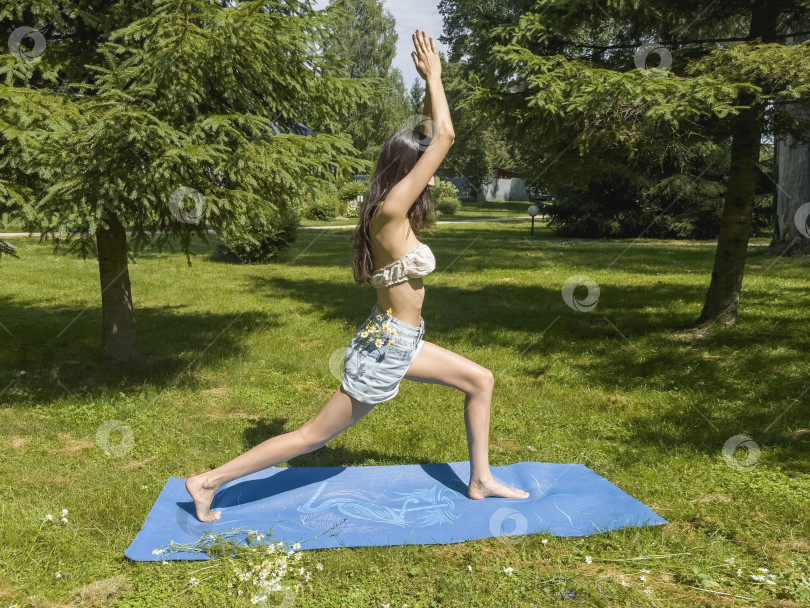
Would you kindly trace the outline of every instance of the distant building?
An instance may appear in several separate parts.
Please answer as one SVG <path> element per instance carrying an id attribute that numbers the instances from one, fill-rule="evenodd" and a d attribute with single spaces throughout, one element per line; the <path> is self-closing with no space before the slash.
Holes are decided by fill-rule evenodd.
<path id="1" fill-rule="evenodd" d="M 477 192 L 475 199 L 489 201 L 499 200 L 508 201 L 524 201 L 531 200 L 527 191 L 525 179 L 517 173 L 503 167 L 496 167 L 493 171 L 492 175 L 484 184 L 481 190 Z M 465 177 L 459 177 L 446 179 L 455 185 L 459 191 L 459 195 L 462 200 L 472 200 L 474 189 Z"/>
<path id="2" fill-rule="evenodd" d="M 302 123 L 295 123 L 290 127 L 280 129 L 277 120 L 270 123 L 274 134 L 285 133 L 293 133 L 299 135 L 313 135 L 315 132 Z"/>

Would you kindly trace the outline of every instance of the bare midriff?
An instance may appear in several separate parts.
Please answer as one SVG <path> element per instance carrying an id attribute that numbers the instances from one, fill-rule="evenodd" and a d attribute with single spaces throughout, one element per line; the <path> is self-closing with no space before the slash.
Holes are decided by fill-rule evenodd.
<path id="1" fill-rule="evenodd" d="M 421 276 L 386 287 L 377 288 L 377 305 L 381 310 L 386 311 L 391 308 L 393 317 L 416 327 L 420 326 L 421 312 L 424 299 L 424 286 Z M 379 231 L 372 231 L 372 250 L 376 262 L 374 270 L 387 265 L 398 259 L 414 249 L 419 245 L 419 239 L 412 233 L 408 220 L 398 222 L 390 222 L 380 227 Z M 393 242 L 404 242 L 404 247 L 402 251 L 389 252 L 386 246 Z M 372 226 L 376 228 L 378 217 L 372 219 Z"/>
<path id="2" fill-rule="evenodd" d="M 387 287 L 377 288 L 377 305 L 383 312 L 391 308 L 393 317 L 413 326 L 420 327 L 421 312 L 425 291 L 422 278 L 418 277 Z"/>

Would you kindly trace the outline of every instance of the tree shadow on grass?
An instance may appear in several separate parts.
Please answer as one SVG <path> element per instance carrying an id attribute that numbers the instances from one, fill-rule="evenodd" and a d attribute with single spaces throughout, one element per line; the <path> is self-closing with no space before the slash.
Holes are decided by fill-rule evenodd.
<path id="1" fill-rule="evenodd" d="M 5 407 L 25 407 L 46 405 L 62 399 L 67 395 L 101 393 L 112 389 L 124 391 L 147 385 L 165 387 L 195 383 L 195 365 L 204 357 L 206 366 L 228 360 L 245 353 L 245 335 L 269 326 L 279 326 L 279 315 L 249 311 L 233 314 L 186 312 L 183 306 L 163 306 L 137 309 L 136 318 L 141 346 L 154 360 L 136 365 L 108 367 L 101 363 L 101 310 L 97 307 L 84 310 L 75 306 L 57 305 L 45 306 L 41 303 L 0 296 L 0 315 L 11 334 L 0 328 L 5 335 L 0 355 L 0 403 Z"/>
<path id="2" fill-rule="evenodd" d="M 414 464 L 407 454 L 392 454 L 370 449 L 363 449 L 357 448 L 347 449 L 341 446 L 332 446 L 328 443 L 313 452 L 302 454 L 291 459 L 286 462 L 289 467 L 335 467 L 368 465 L 372 463 L 379 465 L 398 464 Z M 257 420 L 244 430 L 244 439 L 248 449 L 253 447 L 272 437 L 286 433 L 285 426 L 286 420 L 279 418 L 274 418 L 269 420 Z M 425 459 L 420 457 L 419 464 L 426 464 L 433 463 L 440 464 L 444 461 Z"/>
<path id="3" fill-rule="evenodd" d="M 753 433 L 765 429 L 781 411 L 807 384 L 806 376 L 798 373 L 807 349 L 806 320 L 796 317 L 790 309 L 776 309 L 771 305 L 776 291 L 761 289 L 748 293 L 738 326 L 718 333 L 710 342 L 691 342 L 679 334 L 693 325 L 693 318 L 668 312 L 674 301 L 702 303 L 704 288 L 667 283 L 651 288 L 645 286 L 604 284 L 596 312 L 576 312 L 564 304 L 557 286 L 484 285 L 473 290 L 436 282 L 428 287 L 423 315 L 426 319 L 426 339 L 449 348 L 508 349 L 508 360 L 517 362 L 508 373 L 534 378 L 545 370 L 537 367 L 537 359 L 551 363 L 561 358 L 587 378 L 587 386 L 605 393 L 630 393 L 647 389 L 707 395 L 710 403 L 700 412 L 681 403 L 667 405 L 665 410 L 628 420 L 635 443 L 668 446 L 688 444 L 711 453 L 738 430 Z M 306 304 L 325 321 L 359 325 L 373 306 L 376 294 L 373 289 L 363 290 L 352 284 L 311 279 L 297 280 L 253 276 L 257 289 L 282 294 Z M 806 400 L 793 406 L 767 433 L 757 432 L 758 440 L 794 451 L 802 446 L 791 437 L 789 429 L 810 419 Z M 710 432 L 690 430 L 686 428 L 704 413 Z M 800 289 L 787 289 L 794 297 L 791 302 L 810 297 Z M 750 406 L 728 409 L 727 403 L 746 403 Z M 791 376 L 766 371 L 793 369 Z M 756 340 L 757 335 L 771 338 L 765 343 Z M 786 288 L 778 288 L 778 294 L 784 297 Z"/>

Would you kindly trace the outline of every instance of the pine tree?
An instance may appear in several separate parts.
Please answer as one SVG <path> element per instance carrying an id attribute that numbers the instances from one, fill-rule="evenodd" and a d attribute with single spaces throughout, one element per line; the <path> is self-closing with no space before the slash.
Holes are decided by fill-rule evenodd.
<path id="1" fill-rule="evenodd" d="M 393 132 L 403 127 L 411 114 L 401 70 L 392 67 L 398 36 L 396 32 L 396 22 L 392 14 L 385 9 L 381 0 L 333 0 L 332 5 L 341 17 L 335 21 L 334 34 L 328 41 L 327 50 L 335 54 L 345 67 L 346 74 L 352 78 L 374 79 L 376 84 L 373 95 L 365 102 L 342 115 L 343 130 L 352 137 L 353 144 L 360 152 L 364 159 L 373 162 L 379 154 L 382 145 Z"/>
<path id="2" fill-rule="evenodd" d="M 810 100 L 810 44 L 785 45 L 785 28 L 808 18 L 810 3 L 799 0 L 753 0 L 745 4 L 733 0 L 669 2 L 658 0 L 640 3 L 623 0 L 578 1 L 562 0 L 515 0 L 494 5 L 491 12 L 473 17 L 474 32 L 461 35 L 456 55 L 465 55 L 478 74 L 476 98 L 485 106 L 496 107 L 517 135 L 526 134 L 527 147 L 538 161 L 551 161 L 570 149 L 571 154 L 600 151 L 621 153 L 631 164 L 641 159 L 675 160 L 682 163 L 702 148 L 712 154 L 722 142 L 731 139 L 731 157 L 713 272 L 704 307 L 696 324 L 735 323 L 757 188 L 762 133 L 786 122 L 779 118 L 780 101 Z M 451 31 L 464 32 L 469 25 L 459 7 L 468 5 L 470 0 L 443 0 L 441 7 L 453 20 Z M 658 56 L 673 62 L 656 69 L 634 69 L 635 57 L 651 54 L 645 44 L 652 44 Z M 555 179 L 577 179 L 571 168 L 557 162 Z M 616 183 L 631 167 L 616 167 Z M 537 162 L 538 171 L 545 170 L 549 162 Z"/>
<path id="3" fill-rule="evenodd" d="M 331 34 L 332 10 L 313 11 L 307 3 L 289 0 L 251 2 L 203 0 L 158 0 L 132 3 L 46 0 L 26 4 L 3 2 L 0 11 L 1 34 L 6 37 L 19 27 L 30 27 L 41 33 L 47 44 L 43 53 L 25 46 L 24 55 L 4 54 L 0 71 L 0 212 L 25 223 L 26 229 L 43 231 L 81 256 L 98 255 L 103 310 L 102 361 L 111 364 L 145 359 L 137 338 L 127 259 L 147 246 L 171 246 L 177 237 L 190 265 L 190 240 L 195 234 L 204 238 L 208 229 L 250 232 L 258 221 L 272 225 L 297 212 L 304 197 L 317 197 L 331 180 L 343 178 L 365 168 L 340 126 L 339 113 L 369 97 L 370 81 L 345 78 L 338 60 L 324 49 Z M 296 125 L 305 124 L 315 132 L 308 136 L 296 134 Z"/>

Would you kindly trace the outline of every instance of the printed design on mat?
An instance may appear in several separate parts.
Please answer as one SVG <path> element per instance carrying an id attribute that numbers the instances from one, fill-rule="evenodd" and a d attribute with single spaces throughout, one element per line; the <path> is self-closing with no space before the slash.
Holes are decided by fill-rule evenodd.
<path id="1" fill-rule="evenodd" d="M 336 508 L 342 513 L 356 518 L 403 527 L 415 526 L 422 527 L 452 522 L 461 516 L 454 512 L 455 503 L 452 499 L 453 491 L 438 484 L 431 487 L 407 492 L 395 492 L 403 498 L 388 499 L 403 503 L 395 508 L 379 504 L 367 499 L 346 496 L 343 491 L 334 492 L 326 495 L 344 494 L 342 497 L 326 498 L 315 507 L 314 503 L 329 482 L 323 482 L 310 499 L 296 510 L 303 513 L 315 513 Z"/>

